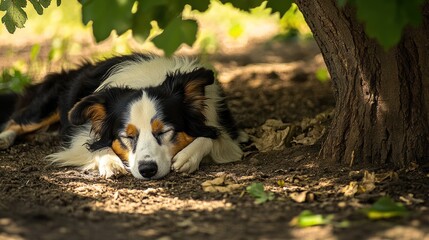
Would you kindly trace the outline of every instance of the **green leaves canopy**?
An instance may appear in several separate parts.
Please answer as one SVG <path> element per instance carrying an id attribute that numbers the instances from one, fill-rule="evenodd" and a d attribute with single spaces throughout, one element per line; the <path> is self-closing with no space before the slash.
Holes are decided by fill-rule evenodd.
<path id="1" fill-rule="evenodd" d="M 23 28 L 25 23 L 27 19 L 27 15 L 24 9 L 27 5 L 27 0 L 0 0 L 0 11 L 4 11 L 5 13 L 1 20 L 2 22 L 10 33 L 14 33 L 17 28 Z M 33 6 L 36 11 L 41 16 L 45 7 L 46 8 L 51 4 L 51 0 L 28 0 Z M 61 5 L 61 0 L 57 0 L 57 6 Z"/>
<path id="2" fill-rule="evenodd" d="M 93 33 L 97 41 L 101 41 L 107 38 L 114 29 L 119 35 L 131 28 L 134 38 L 141 39 L 146 39 L 149 35 L 151 28 L 151 21 L 155 19 L 160 27 L 164 29 L 163 33 L 154 39 L 155 45 L 164 50 L 167 55 L 171 55 L 182 43 L 192 45 L 195 40 L 198 27 L 195 20 L 186 19 L 182 19 L 181 14 L 186 4 L 199 11 L 205 11 L 210 4 L 210 0 L 158 0 L 156 1 L 142 0 L 131 1 L 127 0 L 110 0 L 107 4 L 106 0 L 82 0 L 83 23 L 88 24 L 91 20 L 93 23 Z M 221 1 L 225 3 L 229 2 L 240 9 L 247 10 L 258 6 L 262 4 L 263 0 L 234 0 L 232 1 Z M 283 13 L 288 10 L 292 2 L 291 0 L 271 0 L 268 4 L 273 10 Z"/>
<path id="3" fill-rule="evenodd" d="M 15 32 L 16 28 L 16 27 L 21 28 L 23 28 L 25 23 L 27 19 L 27 15 L 23 9 L 24 8 L 25 8 L 27 4 L 26 0 L 2 0 L 0 4 L 0 9 L 1 11 L 5 11 L 6 13 L 2 18 L 2 23 L 6 25 L 7 30 L 11 33 Z"/>
<path id="4" fill-rule="evenodd" d="M 101 41 L 107 38 L 114 29 L 120 35 L 129 29 L 133 31 L 133 36 L 139 39 L 146 39 L 149 35 L 151 28 L 151 21 L 155 19 L 164 32 L 153 41 L 157 46 L 165 50 L 167 55 L 171 54 L 183 43 L 191 45 L 195 40 L 197 25 L 194 20 L 184 20 L 181 16 L 184 6 L 188 4 L 195 10 L 204 11 L 208 8 L 211 0 L 159 0 L 155 1 L 149 0 L 80 0 L 82 4 L 82 20 L 85 25 L 93 21 L 93 33 L 97 41 Z M 365 29 L 368 36 L 375 38 L 386 50 L 399 42 L 404 28 L 409 25 L 416 26 L 422 21 L 421 7 L 426 0 L 337 0 L 340 7 L 349 3 L 357 8 L 357 18 L 365 24 Z M 28 16 L 24 10 L 27 5 L 27 0 L 0 0 L 0 11 L 6 12 L 1 20 L 9 32 L 13 33 L 17 28 L 23 28 Z M 292 0 L 268 0 L 267 7 L 282 15 L 291 7 Z M 263 0 L 219 0 L 223 3 L 230 3 L 243 10 L 248 10 L 262 4 Z M 39 15 L 43 14 L 43 10 L 51 4 L 51 0 L 28 0 Z M 61 4 L 61 0 L 57 0 L 57 6 Z"/>
<path id="5" fill-rule="evenodd" d="M 374 38 L 386 49 L 387 49 L 395 45 L 400 41 L 403 30 L 407 25 L 416 26 L 422 22 L 422 15 L 421 8 L 425 0 L 383 0 L 385 1 L 377 0 L 354 0 L 350 2 L 355 5 L 357 9 L 357 18 L 365 24 L 365 30 L 368 36 Z M 345 2 L 344 0 L 340 0 L 340 2 Z"/>

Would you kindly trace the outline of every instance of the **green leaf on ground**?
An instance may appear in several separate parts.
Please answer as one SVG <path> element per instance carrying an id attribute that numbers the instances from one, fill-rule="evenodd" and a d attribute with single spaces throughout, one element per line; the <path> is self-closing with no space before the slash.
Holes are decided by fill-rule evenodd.
<path id="1" fill-rule="evenodd" d="M 333 218 L 333 215 L 330 215 L 324 216 L 321 214 L 315 214 L 309 210 L 303 210 L 299 215 L 292 219 L 290 223 L 291 226 L 306 227 L 321 225 L 330 224 Z"/>
<path id="2" fill-rule="evenodd" d="M 378 200 L 369 208 L 363 209 L 364 213 L 366 214 L 368 218 L 374 220 L 379 219 L 383 219 L 397 217 L 401 217 L 405 216 L 409 214 L 408 210 L 400 203 L 398 203 L 394 201 L 389 197 L 387 196 L 383 196 L 385 197 L 382 197 Z"/>
<path id="3" fill-rule="evenodd" d="M 246 187 L 246 191 L 253 197 L 255 198 L 255 203 L 257 204 L 261 204 L 267 202 L 265 201 L 270 201 L 274 199 L 274 193 L 270 192 L 266 192 L 264 189 L 264 185 L 261 183 L 252 183 L 252 184 Z"/>

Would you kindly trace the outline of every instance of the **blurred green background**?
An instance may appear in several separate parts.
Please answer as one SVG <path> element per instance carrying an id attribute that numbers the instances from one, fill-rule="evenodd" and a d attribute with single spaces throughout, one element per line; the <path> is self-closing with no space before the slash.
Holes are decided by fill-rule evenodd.
<path id="1" fill-rule="evenodd" d="M 28 21 L 23 29 L 17 29 L 14 34 L 8 33 L 5 27 L 0 28 L 0 92 L 12 91 L 19 92 L 35 78 L 35 82 L 48 72 L 70 67 L 80 62 L 83 58 L 100 59 L 114 55 L 130 53 L 134 51 L 148 51 L 163 54 L 151 42 L 152 38 L 161 32 L 156 23 L 152 22 L 151 36 L 143 42 L 138 42 L 132 38 L 130 30 L 119 37 L 114 31 L 108 39 L 100 43 L 95 43 L 91 30 L 91 23 L 87 26 L 83 25 L 81 19 L 81 5 L 76 1 L 63 1 L 59 7 L 52 3 L 40 17 L 31 6 L 27 6 Z M 269 41 L 305 41 L 312 38 L 311 32 L 306 24 L 302 14 L 294 3 L 290 9 L 285 15 L 281 16 L 277 13 L 271 15 L 271 9 L 265 7 L 265 3 L 249 12 L 241 11 L 228 4 L 222 4 L 216 0 L 212 0 L 210 6 L 206 12 L 193 11 L 190 6 L 185 7 L 182 15 L 186 18 L 196 19 L 200 27 L 194 46 L 183 46 L 178 50 L 178 54 L 198 55 L 227 54 L 244 49 L 250 45 L 259 44 Z M 318 74 L 325 79 L 323 71 Z"/>

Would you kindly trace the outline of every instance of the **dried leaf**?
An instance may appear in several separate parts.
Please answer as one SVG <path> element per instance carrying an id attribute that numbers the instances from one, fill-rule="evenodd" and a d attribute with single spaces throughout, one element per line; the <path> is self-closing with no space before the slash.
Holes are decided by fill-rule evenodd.
<path id="1" fill-rule="evenodd" d="M 204 186 L 219 185 L 223 184 L 225 180 L 225 175 L 218 177 L 211 180 L 208 180 L 202 183 L 203 188 Z"/>
<path id="2" fill-rule="evenodd" d="M 227 177 L 227 176 L 224 172 L 217 177 L 211 180 L 208 180 L 202 183 L 201 185 L 203 189 L 203 191 L 208 192 L 230 192 L 237 189 L 241 188 L 243 186 L 240 184 L 238 184 L 234 181 Z"/>
<path id="3" fill-rule="evenodd" d="M 306 200 L 308 191 L 305 191 L 301 192 L 294 192 L 290 194 L 289 195 L 290 198 L 296 202 L 301 203 L 305 202 Z"/>
<path id="4" fill-rule="evenodd" d="M 358 192 L 358 183 L 355 181 L 353 181 L 349 183 L 350 184 L 346 186 L 341 189 L 341 192 L 345 194 L 344 195 L 348 197 L 353 196 Z"/>
<path id="5" fill-rule="evenodd" d="M 294 138 L 293 143 L 304 145 L 314 145 L 326 131 L 326 122 L 330 119 L 331 119 L 333 115 L 333 111 L 332 110 L 328 110 L 319 114 L 313 118 L 306 118 L 302 120 L 299 124 L 301 128 L 302 132 L 303 133 Z"/>
<path id="6" fill-rule="evenodd" d="M 287 144 L 289 144 L 293 136 L 293 132 L 294 127 L 289 124 L 286 124 L 279 120 L 269 119 L 259 128 L 255 131 L 260 133 L 259 134 L 255 133 L 255 135 L 251 136 L 252 141 L 254 142 L 255 146 L 259 151 L 263 152 L 275 150 L 281 150 L 285 148 Z"/>
<path id="7" fill-rule="evenodd" d="M 346 196 L 353 196 L 358 193 L 367 193 L 372 191 L 376 188 L 375 184 L 376 180 L 376 176 L 374 172 L 369 172 L 365 170 L 363 174 L 362 182 L 358 183 L 357 181 L 351 181 L 348 186 L 343 187 L 340 191 Z"/>
<path id="8" fill-rule="evenodd" d="M 423 201 L 425 200 L 421 199 L 414 198 L 414 195 L 413 194 L 409 194 L 405 196 L 400 196 L 399 199 L 400 200 L 406 204 L 407 205 L 420 204 L 425 202 Z"/>
<path id="9" fill-rule="evenodd" d="M 217 192 L 217 190 L 214 186 L 208 185 L 210 186 L 203 186 L 203 191 L 208 192 Z"/>
<path id="10" fill-rule="evenodd" d="M 387 180 L 394 181 L 399 179 L 398 174 L 394 171 L 389 171 L 389 172 L 377 174 L 375 175 L 376 181 L 377 182 L 382 182 Z"/>
<path id="11" fill-rule="evenodd" d="M 370 192 L 375 189 L 375 182 L 376 178 L 375 177 L 375 173 L 371 173 L 365 170 L 363 179 L 362 181 L 362 185 L 361 183 L 359 189 L 359 193 L 365 193 Z"/>

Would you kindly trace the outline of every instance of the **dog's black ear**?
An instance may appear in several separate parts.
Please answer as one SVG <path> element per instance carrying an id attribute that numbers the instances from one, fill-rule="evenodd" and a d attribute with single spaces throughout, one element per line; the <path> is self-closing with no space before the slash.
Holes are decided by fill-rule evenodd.
<path id="1" fill-rule="evenodd" d="M 85 123 L 90 120 L 92 124 L 92 129 L 97 133 L 101 128 L 102 123 L 106 116 L 106 108 L 105 104 L 106 100 L 104 95 L 100 94 L 94 94 L 89 96 L 85 97 L 75 104 L 68 114 L 68 118 L 71 124 L 76 125 L 81 125 Z"/>
<path id="2" fill-rule="evenodd" d="M 85 97 L 75 104 L 68 114 L 68 119 L 72 125 L 81 125 L 87 122 L 87 121 L 91 121 L 92 125 L 92 130 L 98 135 L 101 131 L 103 126 L 103 122 L 109 120 L 105 117 L 108 115 L 111 122 L 112 118 L 112 112 L 119 108 L 116 112 L 121 112 L 131 100 L 127 100 L 121 101 L 121 99 L 131 99 L 135 96 L 139 94 L 141 91 L 136 90 L 128 88 L 122 88 L 115 87 L 111 88 L 107 88 L 101 91 Z"/>
<path id="3" fill-rule="evenodd" d="M 183 79 L 184 95 L 184 100 L 185 104 L 188 104 L 197 109 L 202 111 L 205 106 L 204 101 L 206 100 L 205 91 L 205 87 L 214 83 L 214 75 L 213 71 L 204 68 L 200 68 L 192 72 L 185 74 L 182 79 Z"/>
<path id="4" fill-rule="evenodd" d="M 190 72 L 182 73 L 179 71 L 175 72 L 168 76 L 161 86 L 149 88 L 147 90 L 148 94 L 157 98 L 161 101 L 164 108 L 165 117 L 167 122 L 174 122 L 178 131 L 182 131 L 192 137 L 205 137 L 215 139 L 218 135 L 218 129 L 206 125 L 206 119 L 205 112 L 207 105 L 206 87 L 210 85 L 214 84 L 215 80 L 213 71 L 203 68 L 198 68 Z M 176 120 L 180 117 L 180 121 Z"/>
<path id="5" fill-rule="evenodd" d="M 214 83 L 214 75 L 213 71 L 203 68 L 201 68 L 189 73 L 188 73 L 183 76 L 184 82 L 184 102 L 186 110 L 185 117 L 188 124 L 186 130 L 191 136 L 198 137 L 216 138 L 219 134 L 217 129 L 213 127 L 206 125 L 206 118 L 204 114 L 205 108 L 207 107 L 206 104 L 207 97 L 205 91 L 205 87 Z"/>

